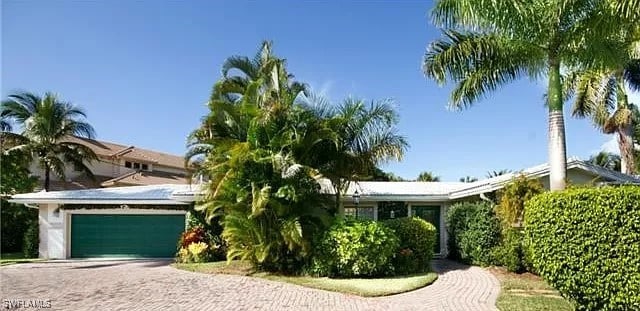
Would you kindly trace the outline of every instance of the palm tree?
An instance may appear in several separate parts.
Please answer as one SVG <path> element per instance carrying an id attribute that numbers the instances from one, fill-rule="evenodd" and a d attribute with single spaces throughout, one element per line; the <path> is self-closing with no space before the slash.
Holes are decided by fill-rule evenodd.
<path id="1" fill-rule="evenodd" d="M 461 178 L 458 180 L 461 182 L 467 183 L 470 183 L 478 181 L 478 179 L 474 177 L 470 176 L 466 176 Z"/>
<path id="2" fill-rule="evenodd" d="M 438 182 L 440 181 L 440 177 L 431 172 L 427 171 L 424 171 L 419 174 L 416 180 L 416 181 L 425 182 Z"/>
<path id="3" fill-rule="evenodd" d="M 572 72 L 567 79 L 569 92 L 576 94 L 572 115 L 581 118 L 590 117 L 597 128 L 606 134 L 617 134 L 621 160 L 621 168 L 623 173 L 633 175 L 636 171 L 633 137 L 634 126 L 633 121 L 634 103 L 629 103 L 625 84 L 633 91 L 640 91 L 640 59 L 625 59 L 615 62 L 609 67 Z"/>
<path id="4" fill-rule="evenodd" d="M 424 74 L 443 85 L 451 81 L 457 82 L 451 94 L 450 107 L 457 109 L 466 108 L 501 86 L 522 77 L 536 78 L 546 74 L 548 78 L 546 102 L 549 113 L 549 144 L 550 190 L 560 190 L 566 187 L 566 148 L 564 124 L 562 87 L 560 71 L 563 66 L 596 66 L 619 53 L 627 52 L 615 48 L 614 35 L 622 28 L 635 28 L 640 15 L 640 10 L 636 10 L 626 1 L 605 0 L 601 1 L 500 1 L 438 0 L 431 13 L 436 24 L 445 28 L 444 37 L 431 43 L 427 49 L 423 64 Z"/>
<path id="5" fill-rule="evenodd" d="M 98 159 L 91 149 L 80 143 L 69 141 L 69 137 L 74 136 L 89 138 L 94 138 L 95 132 L 92 126 L 83 120 L 86 116 L 82 109 L 67 102 L 60 101 L 56 95 L 48 93 L 41 97 L 32 93 L 16 93 L 8 96 L 7 100 L 3 101 L 0 111 L 0 116 L 14 121 L 22 126 L 23 130 L 18 134 L 3 131 L 3 135 L 11 140 L 12 146 L 5 152 L 22 152 L 37 160 L 44 171 L 44 189 L 48 191 L 50 187 L 50 176 L 52 172 L 61 179 L 65 180 L 65 168 L 67 164 L 72 164 L 93 179 L 93 174 L 85 163 Z"/>
<path id="6" fill-rule="evenodd" d="M 621 169 L 621 157 L 615 154 L 609 153 L 605 151 L 602 151 L 597 154 L 592 156 L 589 160 L 590 163 L 603 167 L 607 168 L 611 170 L 620 171 Z"/>
<path id="7" fill-rule="evenodd" d="M 503 170 L 495 171 L 491 171 L 487 172 L 486 177 L 487 178 L 491 178 L 507 174 L 512 172 L 511 170 L 505 169 L 501 169 Z"/>
<path id="8" fill-rule="evenodd" d="M 325 142 L 316 153 L 322 157 L 322 161 L 318 166 L 319 173 L 324 177 L 330 180 L 334 189 L 336 210 L 342 213 L 340 202 L 341 194 L 345 192 L 351 183 L 366 179 L 372 170 L 392 159 L 401 160 L 408 145 L 405 138 L 397 133 L 395 126 L 398 121 L 398 116 L 390 100 L 374 101 L 367 105 L 362 99 L 348 98 L 335 108 L 326 99 L 312 94 L 308 96 L 301 97 L 300 103 L 306 108 L 314 112 L 318 118 L 324 120 L 327 129 L 331 131 L 334 138 Z"/>

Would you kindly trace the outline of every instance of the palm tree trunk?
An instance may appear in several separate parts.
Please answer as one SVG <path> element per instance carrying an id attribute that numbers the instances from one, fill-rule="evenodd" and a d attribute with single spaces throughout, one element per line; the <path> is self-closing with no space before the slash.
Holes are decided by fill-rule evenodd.
<path id="1" fill-rule="evenodd" d="M 50 186 L 50 169 L 49 165 L 45 164 L 45 174 L 44 187 L 45 191 L 47 191 L 48 193 Z"/>
<path id="2" fill-rule="evenodd" d="M 635 174 L 635 161 L 633 152 L 634 150 L 632 135 L 633 130 L 633 126 L 631 122 L 627 122 L 626 125 L 618 129 L 618 140 L 621 158 L 621 172 L 626 174 L 633 175 Z"/>
<path id="3" fill-rule="evenodd" d="M 549 118 L 549 134 L 548 149 L 550 172 L 550 190 L 556 191 L 565 189 L 567 172 L 566 171 L 567 162 L 566 157 L 566 143 L 564 122 L 563 113 L 563 105 L 562 90 L 560 78 L 560 66 L 558 61 L 551 58 L 549 72 L 548 96 Z"/>
<path id="4" fill-rule="evenodd" d="M 618 134 L 618 140 L 621 159 L 621 172 L 627 174 L 631 175 L 635 174 L 634 144 L 633 141 L 633 123 L 631 119 L 631 112 L 629 109 L 628 99 L 624 85 L 619 82 L 617 93 L 618 109 L 623 109 L 630 113 L 626 120 L 617 120 L 618 127 L 616 131 Z M 624 81 L 623 73 L 618 71 L 617 76 L 618 81 Z"/>

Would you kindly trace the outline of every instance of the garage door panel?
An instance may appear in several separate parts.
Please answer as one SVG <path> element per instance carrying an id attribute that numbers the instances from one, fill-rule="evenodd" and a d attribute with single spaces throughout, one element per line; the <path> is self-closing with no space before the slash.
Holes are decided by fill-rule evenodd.
<path id="1" fill-rule="evenodd" d="M 177 239 L 185 227 L 184 215 L 72 215 L 71 226 L 71 257 L 173 257 L 176 249 Z"/>

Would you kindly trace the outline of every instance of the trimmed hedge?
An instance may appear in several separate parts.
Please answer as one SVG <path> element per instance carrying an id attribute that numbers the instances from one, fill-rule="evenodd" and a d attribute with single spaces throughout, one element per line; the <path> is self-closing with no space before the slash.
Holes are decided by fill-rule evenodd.
<path id="1" fill-rule="evenodd" d="M 392 219 L 384 221 L 385 225 L 394 231 L 399 240 L 399 247 L 395 257 L 392 262 L 397 275 L 424 272 L 430 270 L 430 261 L 433 256 L 433 251 L 436 240 L 436 228 L 430 223 L 422 219 L 415 217 L 403 218 Z"/>
<path id="2" fill-rule="evenodd" d="M 449 209 L 446 219 L 449 236 L 449 256 L 462 262 L 484 266 L 494 264 L 493 250 L 500 242 L 500 224 L 491 205 L 486 202 L 462 202 L 454 205 Z"/>
<path id="3" fill-rule="evenodd" d="M 526 238 L 531 247 L 533 265 L 539 274 L 566 297 L 574 301 L 578 310 L 640 310 L 640 187 L 634 186 L 615 187 L 571 189 L 562 192 L 544 193 L 533 198 L 526 203 L 525 226 Z"/>
<path id="4" fill-rule="evenodd" d="M 393 230 L 382 224 L 374 221 L 339 220 L 325 233 L 318 244 L 313 261 L 312 272 L 319 275 L 338 277 L 394 275 L 394 269 L 391 263 L 398 248 L 399 242 Z"/>

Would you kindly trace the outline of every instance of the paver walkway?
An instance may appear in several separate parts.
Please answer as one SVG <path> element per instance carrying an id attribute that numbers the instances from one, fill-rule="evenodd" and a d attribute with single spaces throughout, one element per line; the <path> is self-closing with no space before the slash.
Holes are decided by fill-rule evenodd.
<path id="1" fill-rule="evenodd" d="M 174 269 L 165 261 L 84 261 L 48 262 L 13 265 L 0 268 L 0 309 L 5 307 L 5 299 L 49 299 L 53 310 L 257 310 L 493 310 L 499 290 L 499 284 L 496 278 L 481 268 L 466 266 L 448 261 L 434 261 L 434 267 L 440 278 L 432 285 L 412 292 L 387 297 L 367 298 L 306 288 L 295 285 L 242 276 L 200 274 Z"/>

